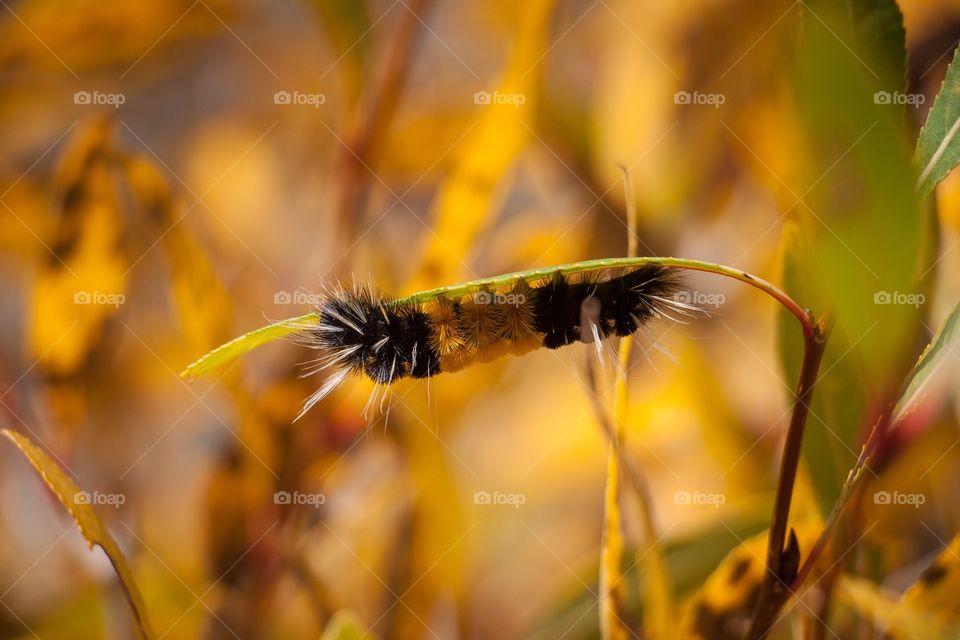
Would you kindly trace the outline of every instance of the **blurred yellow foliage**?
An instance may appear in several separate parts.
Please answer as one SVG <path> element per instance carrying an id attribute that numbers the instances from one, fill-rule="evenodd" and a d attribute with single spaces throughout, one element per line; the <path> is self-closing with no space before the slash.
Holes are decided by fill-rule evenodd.
<path id="1" fill-rule="evenodd" d="M 319 354 L 280 328 L 259 336 L 272 343 L 191 384 L 176 375 L 203 353 L 267 322 L 310 314 L 324 282 L 372 282 L 391 296 L 513 271 L 625 254 L 629 205 L 637 206 L 639 253 L 717 261 L 775 282 L 836 326 L 814 397 L 790 518 L 805 557 L 866 434 L 894 407 L 901 377 L 960 298 L 960 181 L 952 173 L 922 207 L 915 203 L 909 155 L 960 38 L 960 11 L 948 2 L 901 3 L 910 63 L 899 74 L 897 46 L 871 51 L 863 15 L 895 42 L 901 35 L 893 1 L 862 3 L 835 25 L 825 2 L 685 0 L 667 3 L 340 1 L 40 1 L 5 4 L 0 15 L 0 148 L 0 410 L 11 437 L 76 520 L 88 543 L 103 545 L 139 611 L 162 638 L 515 638 L 588 640 L 616 613 L 612 637 L 742 636 L 755 600 L 800 355 L 796 322 L 759 291 L 707 274 L 688 274 L 682 286 L 703 317 L 661 319 L 637 333 L 628 390 L 620 393 L 622 459 L 611 456 L 597 408 L 612 406 L 617 369 L 609 352 L 592 388 L 585 374 L 593 345 L 538 351 L 392 387 L 381 412 L 363 413 L 373 385 L 354 377 L 294 424 L 301 404 L 325 379 L 301 375 Z M 848 547 L 824 615 L 836 636 L 915 633 L 951 628 L 960 511 L 950 493 L 960 480 L 956 389 L 948 381 L 881 442 L 823 557 Z M 107 569 L 63 530 L 58 504 L 35 503 L 32 477 L 10 449 L 0 474 L 0 637 L 114 638 L 127 622 Z M 801 591 L 770 637 L 784 638 L 812 624 L 816 593 Z M 914 104 L 883 105 L 872 95 L 891 69 Z M 123 504 L 88 508 L 69 500 L 78 487 L 126 497 Z M 639 502 L 625 465 L 638 469 L 650 495 Z M 925 296 L 917 305 L 884 304 L 883 293 Z M 637 193 L 623 196 L 621 166 L 629 169 Z"/>

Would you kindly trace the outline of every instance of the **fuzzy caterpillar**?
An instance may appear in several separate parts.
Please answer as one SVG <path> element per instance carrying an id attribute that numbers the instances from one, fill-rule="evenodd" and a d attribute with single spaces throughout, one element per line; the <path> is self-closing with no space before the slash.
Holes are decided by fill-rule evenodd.
<path id="1" fill-rule="evenodd" d="M 385 297 L 370 287 L 329 287 L 315 311 L 259 328 L 218 347 L 189 366 L 181 375 L 196 379 L 260 345 L 291 334 L 319 352 L 310 372 L 326 369 L 330 373 L 320 388 L 308 399 L 304 411 L 326 396 L 351 374 L 362 375 L 383 388 L 403 378 L 426 378 L 511 354 L 519 355 L 541 347 L 555 349 L 574 342 L 595 343 L 599 355 L 601 342 L 609 336 L 629 336 L 657 317 L 670 317 L 671 310 L 686 315 L 699 310 L 685 303 L 677 274 L 682 269 L 709 271 L 732 277 L 783 298 L 772 285 L 743 271 L 693 260 L 645 257 L 602 259 L 508 274 L 430 290 L 397 299 Z"/>
<path id="2" fill-rule="evenodd" d="M 463 294 L 442 292 L 421 302 L 389 299 L 366 287 L 331 288 L 317 309 L 318 323 L 304 334 L 304 341 L 320 353 L 311 371 L 330 369 L 329 377 L 304 405 L 305 412 L 338 386 L 349 374 L 362 375 L 378 385 L 389 385 L 406 377 L 420 379 L 446 372 L 458 371 L 476 362 L 486 362 L 508 354 L 520 355 L 541 347 L 555 349 L 576 342 L 595 343 L 599 350 L 601 340 L 610 336 L 628 336 L 671 309 L 684 313 L 692 308 L 675 297 L 679 283 L 672 269 L 656 265 L 645 265 L 601 278 L 592 273 L 576 281 L 558 271 L 540 281 L 521 278 L 504 287 L 485 286 Z"/>

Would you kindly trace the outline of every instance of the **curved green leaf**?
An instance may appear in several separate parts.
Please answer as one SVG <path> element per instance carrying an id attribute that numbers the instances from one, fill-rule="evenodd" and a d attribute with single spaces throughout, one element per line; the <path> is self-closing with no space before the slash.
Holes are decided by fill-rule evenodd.
<path id="1" fill-rule="evenodd" d="M 895 426 L 933 392 L 949 378 L 949 365 L 955 365 L 958 359 L 955 348 L 960 326 L 960 303 L 952 311 L 924 350 L 909 376 L 905 389 L 893 411 L 891 424 Z"/>
<path id="2" fill-rule="evenodd" d="M 843 3 L 816 1 L 804 2 L 804 21 L 797 53 L 796 87 L 799 121 L 803 129 L 803 145 L 798 154 L 801 170 L 790 190 L 796 199 L 783 233 L 784 288 L 799 304 L 827 314 L 833 328 L 814 395 L 802 451 L 823 516 L 829 513 L 856 458 L 860 440 L 875 421 L 877 407 L 885 406 L 912 363 L 912 340 L 921 327 L 919 305 L 901 302 L 921 300 L 915 276 L 924 244 L 923 221 L 915 189 L 910 150 L 903 136 L 903 108 L 877 96 L 882 92 L 903 91 L 903 29 L 899 12 L 893 0 Z M 780 348 L 788 386 L 795 389 L 802 347 L 794 332 L 782 331 Z"/>
<path id="3" fill-rule="evenodd" d="M 920 133 L 915 155 L 915 164 L 919 173 L 917 188 L 922 198 L 930 194 L 938 183 L 943 180 L 960 161 L 960 101 L 960 64 L 955 53 L 954 59 L 949 66 L 943 83 Z"/>
<path id="4" fill-rule="evenodd" d="M 254 330 L 240 336 L 216 348 L 189 365 L 180 375 L 185 378 L 196 379 L 232 361 L 259 346 L 308 328 L 317 323 L 318 317 L 314 311 L 301 316 L 285 319 Z"/>

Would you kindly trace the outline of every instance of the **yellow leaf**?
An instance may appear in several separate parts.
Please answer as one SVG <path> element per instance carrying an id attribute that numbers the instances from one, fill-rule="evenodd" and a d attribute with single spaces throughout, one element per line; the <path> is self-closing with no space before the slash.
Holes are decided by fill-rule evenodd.
<path id="1" fill-rule="evenodd" d="M 17 8 L 18 16 L 31 29 L 17 29 L 7 25 L 0 40 L 0 62 L 7 65 L 17 61 L 39 71 L 62 73 L 65 60 L 72 71 L 82 76 L 106 69 L 127 68 L 138 61 L 151 46 L 161 42 L 174 50 L 179 42 L 214 32 L 223 26 L 220 20 L 229 21 L 233 6 L 220 0 L 204 0 L 207 10 L 188 0 L 129 2 L 122 0 L 104 0 L 96 2 L 69 4 L 54 2 L 35 2 Z M 56 51 L 59 55 L 51 56 L 49 51 Z"/>
<path id="2" fill-rule="evenodd" d="M 148 640 L 154 637 L 148 620 L 146 608 L 143 598 L 130 569 L 127 561 L 119 547 L 87 500 L 79 499 L 85 494 L 60 468 L 50 457 L 23 435 L 3 428 L 2 434 L 11 440 L 28 460 L 73 518 L 91 550 L 95 544 L 104 550 L 118 575 L 129 603 L 133 611 L 143 637 Z"/>
<path id="3" fill-rule="evenodd" d="M 681 624 L 683 638 L 710 640 L 742 635 L 746 632 L 756 605 L 756 596 L 765 571 L 768 538 L 769 532 L 765 531 L 743 541 L 726 556 L 708 578 L 689 604 Z M 800 565 L 804 561 L 815 543 L 822 528 L 822 523 L 813 520 L 797 524 L 794 529 L 800 552 Z"/>
<path id="4" fill-rule="evenodd" d="M 899 602 L 891 595 L 884 592 L 876 585 L 864 579 L 852 576 L 843 576 L 839 582 L 837 593 L 839 600 L 845 603 L 865 619 L 884 630 L 893 640 L 910 640 L 918 638 L 941 639 L 956 638 L 959 629 L 950 627 L 944 620 L 929 615 L 925 612 L 903 602 Z"/>
<path id="5" fill-rule="evenodd" d="M 60 205 L 55 233 L 47 242 L 54 255 L 38 272 L 33 294 L 29 341 L 32 356 L 40 361 L 44 369 L 55 375 L 68 376 L 83 366 L 89 353 L 97 346 L 106 321 L 116 313 L 125 300 L 126 265 L 120 250 L 122 220 L 109 152 L 112 128 L 108 121 L 99 121 L 79 134 L 65 154 L 57 176 Z"/>
<path id="6" fill-rule="evenodd" d="M 624 606 L 625 586 L 621 569 L 624 545 L 621 530 L 621 518 L 619 504 L 619 465 L 615 445 L 611 444 L 608 456 L 607 473 L 604 501 L 603 535 L 601 546 L 600 581 L 600 621 L 601 637 L 605 640 L 624 640 L 632 635 L 624 619 Z M 632 342 L 624 340 L 624 344 Z"/>
<path id="7" fill-rule="evenodd" d="M 180 321 L 192 350 L 208 350 L 226 339 L 229 333 L 231 300 L 202 247 L 197 242 L 188 227 L 180 219 L 183 213 L 174 203 L 167 183 L 155 164 L 140 154 L 126 159 L 124 165 L 131 188 L 150 216 L 163 230 L 161 237 L 169 261 L 172 274 L 172 287 Z"/>
<path id="8" fill-rule="evenodd" d="M 533 0 L 522 4 L 514 52 L 504 77 L 495 91 L 478 91 L 473 97 L 481 114 L 478 122 L 470 131 L 458 150 L 452 171 L 440 188 L 435 207 L 437 217 L 417 280 L 409 284 L 416 290 L 434 285 L 439 280 L 450 275 L 463 273 L 463 264 L 479 233 L 485 229 L 492 217 L 492 197 L 494 190 L 529 140 L 537 94 L 537 67 L 545 52 L 548 26 L 554 0 Z"/>
<path id="9" fill-rule="evenodd" d="M 345 610 L 340 610 L 333 615 L 328 623 L 320 640 L 374 640 L 375 636 L 365 631 L 366 627 L 351 611 Z"/>
<path id="10" fill-rule="evenodd" d="M 957 595 L 960 590 L 960 533 L 953 538 L 950 544 L 923 573 L 918 581 L 905 592 L 902 598 L 904 604 L 916 609 L 938 614 L 960 622 L 960 600 Z"/>

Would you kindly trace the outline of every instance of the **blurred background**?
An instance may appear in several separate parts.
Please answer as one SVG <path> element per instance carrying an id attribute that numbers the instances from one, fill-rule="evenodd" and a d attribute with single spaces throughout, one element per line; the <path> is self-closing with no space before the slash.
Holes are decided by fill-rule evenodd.
<path id="1" fill-rule="evenodd" d="M 601 371 L 598 398 L 585 377 L 589 345 L 504 359 L 429 381 L 396 384 L 387 421 L 362 416 L 370 385 L 354 379 L 295 424 L 291 420 L 322 377 L 298 377 L 311 351 L 281 340 L 192 385 L 177 376 L 190 361 L 242 332 L 307 311 L 322 281 L 371 280 L 393 295 L 523 269 L 626 254 L 623 166 L 635 184 L 641 255 L 669 255 L 726 263 L 779 283 L 781 228 L 812 182 L 796 161 L 805 136 L 796 116 L 788 52 L 799 24 L 798 2 L 754 0 L 453 2 L 436 0 L 124 1 L 6 0 L 0 10 L 0 402 L 3 426 L 28 434 L 100 501 L 95 508 L 127 554 L 160 638 L 316 638 L 336 612 L 348 608 L 368 631 L 382 638 L 598 638 L 596 599 L 607 443 L 595 410 L 612 396 L 613 371 Z M 680 602 L 694 592 L 728 551 L 767 526 L 792 387 L 778 360 L 774 302 L 748 287 L 706 275 L 687 277 L 688 287 L 709 316 L 686 323 L 658 323 L 640 334 L 631 384 L 628 447 L 647 477 L 659 536 Z M 105 555 L 89 551 L 72 521 L 11 446 L 0 453 L 0 638 L 133 638 L 124 598 Z M 929 498 L 919 510 L 889 511 L 867 535 L 872 544 L 889 550 L 886 576 L 929 558 L 959 529 L 956 406 L 941 411 L 888 471 L 918 483 Z M 952 1 L 904 1 L 911 91 L 904 127 L 913 140 L 938 89 L 960 34 L 960 10 Z M 940 274 L 960 268 L 960 180 L 951 177 L 939 190 Z M 928 337 L 960 295 L 957 278 L 938 278 L 922 311 Z M 622 502 L 628 547 L 644 549 L 634 496 Z M 814 510 L 803 481 L 795 513 Z M 633 566 L 630 589 L 645 579 Z"/>

